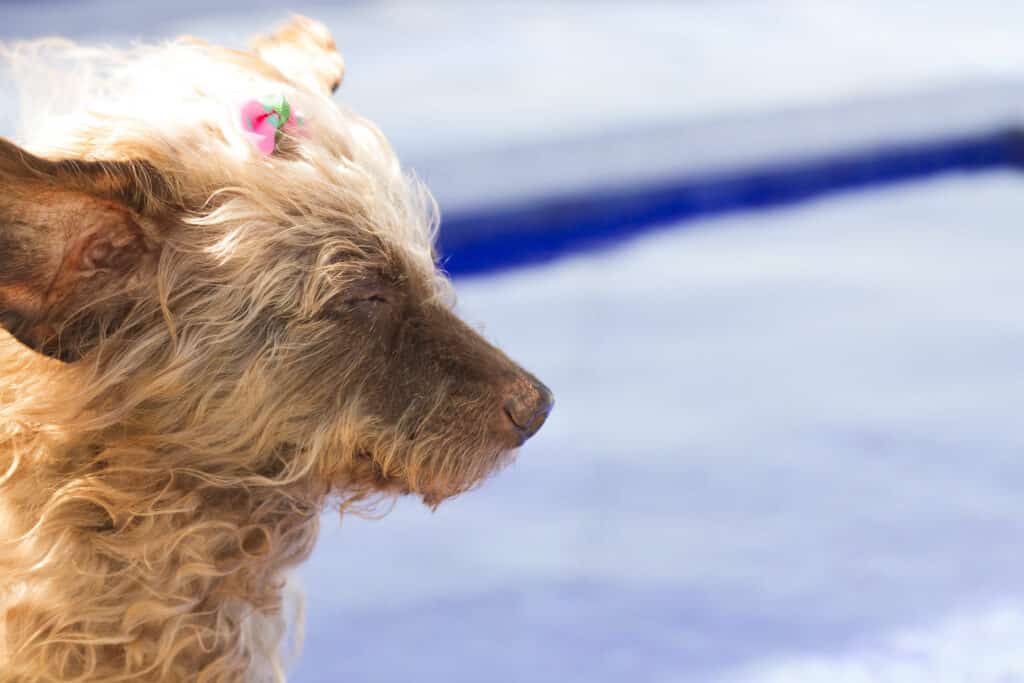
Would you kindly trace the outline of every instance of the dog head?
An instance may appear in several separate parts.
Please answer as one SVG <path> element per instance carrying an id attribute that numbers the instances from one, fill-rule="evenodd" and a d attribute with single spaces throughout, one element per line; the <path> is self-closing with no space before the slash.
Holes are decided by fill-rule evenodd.
<path id="1" fill-rule="evenodd" d="M 433 202 L 419 183 L 402 173 L 391 148 L 373 125 L 331 101 L 329 89 L 341 79 L 315 25 L 265 39 L 255 53 L 232 52 L 191 42 L 115 57 L 104 78 L 117 78 L 117 96 L 62 117 L 32 151 L 0 139 L 0 321 L 23 345 L 64 362 L 70 388 L 62 400 L 75 403 L 101 428 L 135 431 L 190 466 L 218 471 L 244 467 L 251 475 L 274 480 L 307 476 L 348 498 L 416 492 L 432 505 L 473 486 L 501 465 L 544 421 L 553 402 L 549 389 L 457 318 L 432 246 L 436 223 Z M 303 136 L 283 133 L 269 157 L 254 149 L 237 114 L 241 101 L 268 93 L 280 93 L 309 121 Z M 315 55 L 313 71 L 301 77 L 285 72 L 282 64 L 301 64 L 303 52 Z"/>

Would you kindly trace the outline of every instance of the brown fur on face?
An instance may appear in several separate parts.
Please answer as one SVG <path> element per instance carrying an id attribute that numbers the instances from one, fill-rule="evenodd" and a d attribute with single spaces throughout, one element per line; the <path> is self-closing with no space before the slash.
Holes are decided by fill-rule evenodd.
<path id="1" fill-rule="evenodd" d="M 2 49 L 9 65 L 23 73 L 24 97 L 32 104 L 33 69 L 52 60 L 95 65 L 95 77 L 75 76 L 84 98 L 63 108 L 30 107 L 40 127 L 24 146 L 0 140 L 0 320 L 13 336 L 0 338 L 0 668 L 6 681 L 280 681 L 281 593 L 286 570 L 308 556 L 316 536 L 318 513 L 332 496 L 344 506 L 412 492 L 432 505 L 475 486 L 509 459 L 514 449 L 540 426 L 552 402 L 547 389 L 462 322 L 451 311 L 449 287 L 433 261 L 434 209 L 428 194 L 404 174 L 377 128 L 329 100 L 341 77 L 342 62 L 323 26 L 299 18 L 246 54 L 189 41 L 120 54 L 47 41 Z M 242 101 L 281 92 L 309 121 L 309 138 L 284 138 L 272 158 L 257 154 L 236 119 Z"/>

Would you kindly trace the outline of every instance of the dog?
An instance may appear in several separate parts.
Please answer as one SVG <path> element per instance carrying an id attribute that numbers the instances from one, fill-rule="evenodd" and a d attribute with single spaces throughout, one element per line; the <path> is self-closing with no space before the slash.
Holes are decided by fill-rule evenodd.
<path id="1" fill-rule="evenodd" d="M 1 46 L 3 61 L 19 83 L 22 133 L 18 143 L 0 137 L 0 369 L 0 678 L 5 681 L 278 681 L 284 679 L 282 591 L 287 573 L 311 553 L 322 508 L 336 503 L 343 512 L 408 493 L 432 506 L 474 487 L 509 461 L 522 443 L 539 429 L 554 404 L 550 390 L 453 314 L 453 297 L 433 246 L 439 214 L 428 192 L 405 171 L 377 127 L 333 101 L 345 67 L 328 30 L 316 21 L 298 17 L 244 51 L 214 46 L 193 38 L 129 50 L 92 49 L 55 39 Z"/>

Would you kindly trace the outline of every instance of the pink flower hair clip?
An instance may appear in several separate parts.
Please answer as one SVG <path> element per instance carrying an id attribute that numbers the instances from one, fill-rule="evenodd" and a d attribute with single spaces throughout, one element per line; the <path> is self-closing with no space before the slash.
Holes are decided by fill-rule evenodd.
<path id="1" fill-rule="evenodd" d="M 267 156 L 272 155 L 280 141 L 282 133 L 304 136 L 308 134 L 304 129 L 305 121 L 301 116 L 297 115 L 283 95 L 271 95 L 259 99 L 250 100 L 243 104 L 241 111 L 241 123 L 250 140 L 259 152 Z"/>

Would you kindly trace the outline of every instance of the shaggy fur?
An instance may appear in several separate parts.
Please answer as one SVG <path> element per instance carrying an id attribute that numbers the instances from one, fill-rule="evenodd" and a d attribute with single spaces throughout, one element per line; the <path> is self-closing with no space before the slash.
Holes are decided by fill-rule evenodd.
<path id="1" fill-rule="evenodd" d="M 432 505 L 474 486 L 508 460 L 511 452 L 540 426 L 552 403 L 547 389 L 452 315 L 450 289 L 434 263 L 435 206 L 426 191 L 404 172 L 376 127 L 331 100 L 343 68 L 328 32 L 318 24 L 298 17 L 276 34 L 255 41 L 253 52 L 228 51 L 190 39 L 124 51 L 89 49 L 58 40 L 1 46 L 2 56 L 20 84 L 21 144 L 0 140 L 0 320 L 10 333 L 0 338 L 0 678 L 5 681 L 282 681 L 282 592 L 286 571 L 311 553 L 321 508 L 333 499 L 344 509 L 407 492 Z M 285 138 L 272 158 L 256 153 L 237 121 L 242 101 L 281 92 L 309 120 L 309 138 Z"/>

